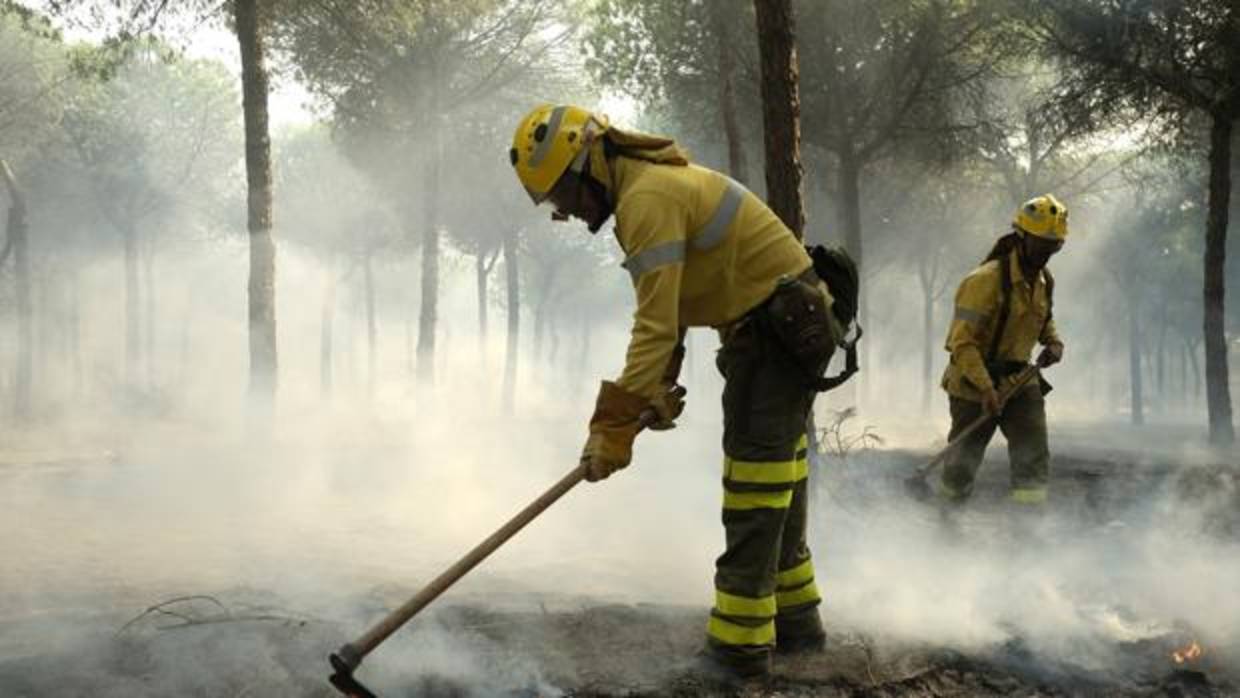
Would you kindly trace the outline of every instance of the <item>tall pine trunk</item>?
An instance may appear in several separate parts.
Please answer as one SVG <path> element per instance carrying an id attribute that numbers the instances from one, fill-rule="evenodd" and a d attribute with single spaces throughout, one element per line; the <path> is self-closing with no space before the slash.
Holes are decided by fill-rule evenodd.
<path id="1" fill-rule="evenodd" d="M 427 215 L 426 226 L 423 232 L 421 267 L 421 303 L 418 327 L 417 352 L 417 377 L 419 382 L 428 384 L 434 382 L 434 366 L 436 337 L 440 232 L 438 226 L 440 151 L 437 140 L 431 151 L 431 161 L 427 173 Z"/>
<path id="2" fill-rule="evenodd" d="M 799 74 L 795 41 L 795 22 L 791 0 L 754 0 L 761 66 L 765 159 L 765 175 L 768 205 L 800 240 L 805 226 L 805 214 L 801 191 L 803 171 L 800 153 L 800 129 Z"/>
<path id="3" fill-rule="evenodd" d="M 1224 315 L 1226 238 L 1229 214 L 1231 151 L 1233 124 L 1226 114 L 1216 114 L 1213 119 L 1209 157 L 1210 168 L 1208 210 L 1204 259 L 1204 316 L 1203 329 L 1205 353 L 1209 441 L 1216 445 L 1229 445 L 1235 441 L 1229 385 L 1228 355 Z"/>
<path id="4" fill-rule="evenodd" d="M 1142 340 L 1139 322 L 1139 308 L 1135 300 L 1130 300 L 1128 311 L 1129 328 L 1128 337 L 1130 405 L 1131 424 L 1139 426 L 1144 425 L 1144 397 L 1142 367 Z"/>
<path id="5" fill-rule="evenodd" d="M 333 347 L 337 284 L 335 257 L 334 252 L 328 262 L 324 277 L 324 288 L 321 309 L 320 348 L 320 394 L 323 399 L 330 399 L 334 391 Z"/>
<path id="6" fill-rule="evenodd" d="M 373 253 L 369 249 L 364 252 L 363 263 L 364 298 L 366 319 L 367 345 L 367 394 L 368 398 L 372 397 L 376 383 L 377 359 L 377 331 L 375 305 L 375 292 L 373 274 Z"/>
<path id="7" fill-rule="evenodd" d="M 272 233 L 272 178 L 268 121 L 268 79 L 263 38 L 265 23 L 260 0 L 234 0 L 234 16 L 241 59 L 246 163 L 250 265 L 248 285 L 250 374 L 249 393 L 267 415 L 274 405 L 277 383 L 278 362 L 275 308 L 275 245 Z"/>
<path id="8" fill-rule="evenodd" d="M 138 388 L 138 378 L 141 361 L 141 347 L 140 286 L 137 233 L 133 225 L 127 223 L 123 231 L 123 259 L 125 283 L 125 382 L 126 390 L 133 391 Z"/>
<path id="9" fill-rule="evenodd" d="M 730 28 L 734 18 L 729 16 L 729 3 L 724 0 L 713 0 L 710 4 L 712 28 L 716 38 L 717 50 L 717 63 L 719 86 L 719 111 L 727 144 L 729 174 L 735 180 L 746 185 L 748 165 L 737 110 L 735 93 L 736 77 L 733 34 Z"/>
<path id="10" fill-rule="evenodd" d="M 142 259 L 143 303 L 144 307 L 143 322 L 145 329 L 143 336 L 143 359 L 145 367 L 145 380 L 148 388 L 154 388 L 156 383 L 155 352 L 157 328 L 154 268 L 154 255 L 153 242 L 148 239 Z"/>
<path id="11" fill-rule="evenodd" d="M 935 299 L 931 285 L 923 283 L 923 341 L 922 364 L 922 386 L 921 409 L 923 414 L 929 414 L 931 406 L 931 395 L 934 384 L 932 377 L 933 369 L 934 334 L 934 307 Z"/>
<path id="12" fill-rule="evenodd" d="M 479 327 L 479 336 L 478 336 L 480 360 L 485 360 L 488 329 L 487 282 L 489 270 L 487 266 L 484 253 L 480 252 L 476 255 L 475 270 L 475 277 L 477 300 L 477 311 Z"/>
<path id="13" fill-rule="evenodd" d="M 6 254 L 11 251 L 15 266 L 15 296 L 17 308 L 17 347 L 15 373 L 14 411 L 17 418 L 28 419 L 31 413 L 32 357 L 32 326 L 31 281 L 28 240 L 28 224 L 25 200 L 7 163 L 0 159 L 0 173 L 3 177 L 11 200 L 6 227 Z"/>
<path id="14" fill-rule="evenodd" d="M 517 232 L 510 229 L 504 234 L 503 249 L 506 283 L 507 331 L 502 391 L 502 408 L 507 415 L 514 412 L 516 379 L 518 363 L 520 316 L 520 299 L 519 268 L 517 244 Z"/>

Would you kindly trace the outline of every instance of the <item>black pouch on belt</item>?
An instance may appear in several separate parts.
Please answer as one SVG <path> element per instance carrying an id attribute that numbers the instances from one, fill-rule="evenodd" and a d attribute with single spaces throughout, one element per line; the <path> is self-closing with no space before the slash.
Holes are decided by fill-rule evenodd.
<path id="1" fill-rule="evenodd" d="M 833 354 L 836 344 L 831 335 L 826 299 L 819 288 L 799 278 L 786 277 L 780 280 L 775 290 L 765 304 L 765 319 L 775 337 L 784 349 L 807 374 L 817 377 L 821 375 Z"/>

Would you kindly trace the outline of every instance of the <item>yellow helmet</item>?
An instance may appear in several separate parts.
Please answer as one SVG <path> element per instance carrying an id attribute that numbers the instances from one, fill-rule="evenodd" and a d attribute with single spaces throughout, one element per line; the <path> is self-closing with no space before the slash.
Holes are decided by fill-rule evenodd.
<path id="1" fill-rule="evenodd" d="M 581 171 L 586 159 L 587 147 L 596 135 L 606 130 L 609 124 L 605 117 L 576 106 L 543 104 L 533 109 L 516 127 L 510 152 L 510 160 L 520 181 L 536 205 L 542 203 L 558 180 L 570 167 L 575 171 Z"/>
<path id="2" fill-rule="evenodd" d="M 1022 232 L 1053 241 L 1064 241 L 1068 233 L 1067 221 L 1068 209 L 1050 193 L 1029 200 L 1020 206 L 1014 214 L 1013 225 Z"/>

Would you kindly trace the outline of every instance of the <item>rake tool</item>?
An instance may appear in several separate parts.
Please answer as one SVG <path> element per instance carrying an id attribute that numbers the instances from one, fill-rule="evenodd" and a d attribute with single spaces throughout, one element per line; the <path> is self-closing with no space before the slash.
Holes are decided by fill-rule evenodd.
<path id="1" fill-rule="evenodd" d="M 365 657 L 386 639 L 523 528 L 584 479 L 586 466 L 578 465 L 501 527 L 428 584 L 404 604 L 387 615 L 357 639 L 340 647 L 329 659 L 334 672 L 329 678 L 332 685 L 343 694 L 352 698 L 377 698 L 376 694 L 358 681 L 354 673 Z M 648 410 L 640 419 L 642 429 L 658 421 L 657 415 Z M 683 388 L 677 387 L 678 395 L 683 396 Z"/>
<path id="2" fill-rule="evenodd" d="M 998 413 L 994 414 L 987 413 L 980 416 L 968 425 L 927 463 L 917 468 L 915 472 L 904 480 L 906 491 L 914 498 L 923 501 L 929 499 L 932 494 L 930 486 L 926 480 L 927 476 L 944 462 L 948 456 L 974 432 L 998 417 Z M 999 394 L 1000 412 L 1009 399 L 1031 379 L 1038 374 L 1039 367 L 1035 364 L 1031 364 L 1018 373 L 1011 385 Z"/>

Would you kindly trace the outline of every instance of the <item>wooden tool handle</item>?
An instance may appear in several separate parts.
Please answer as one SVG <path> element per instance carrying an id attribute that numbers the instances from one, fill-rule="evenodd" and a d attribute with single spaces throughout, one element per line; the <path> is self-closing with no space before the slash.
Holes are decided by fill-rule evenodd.
<path id="1" fill-rule="evenodd" d="M 932 460 L 918 470 L 918 474 L 923 476 L 933 470 L 955 448 L 977 430 L 997 417 L 997 414 L 984 413 L 968 425 L 954 438 L 946 444 Z M 1020 372 L 1010 386 L 999 394 L 999 400 L 1000 408 L 1038 372 L 1039 367 L 1035 364 L 1031 364 Z"/>

